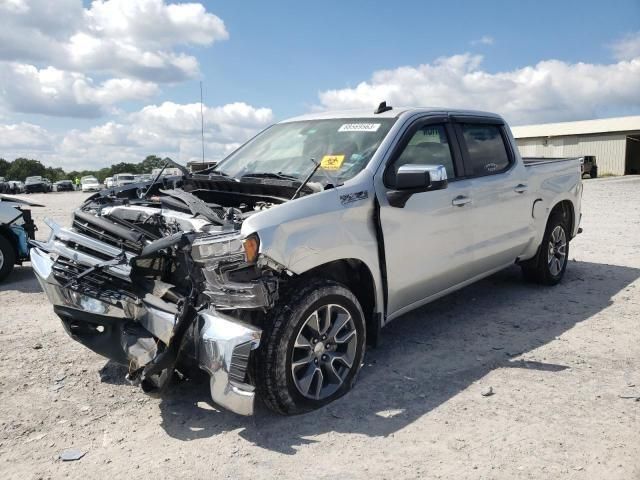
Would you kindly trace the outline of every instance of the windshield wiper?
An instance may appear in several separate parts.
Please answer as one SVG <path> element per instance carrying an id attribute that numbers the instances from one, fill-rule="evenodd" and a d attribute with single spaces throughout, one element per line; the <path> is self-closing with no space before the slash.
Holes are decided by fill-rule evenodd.
<path id="1" fill-rule="evenodd" d="M 284 180 L 288 180 L 298 182 L 301 180 L 296 176 L 285 174 L 281 172 L 276 173 L 264 172 L 259 172 L 257 173 L 253 173 L 242 175 L 241 178 L 270 178 Z"/>
<path id="2" fill-rule="evenodd" d="M 294 200 L 299 195 L 302 190 L 321 166 L 321 162 L 316 162 L 315 159 L 311 158 L 310 160 L 314 165 L 314 166 L 313 170 L 309 173 L 305 179 L 300 185 L 290 200 Z"/>

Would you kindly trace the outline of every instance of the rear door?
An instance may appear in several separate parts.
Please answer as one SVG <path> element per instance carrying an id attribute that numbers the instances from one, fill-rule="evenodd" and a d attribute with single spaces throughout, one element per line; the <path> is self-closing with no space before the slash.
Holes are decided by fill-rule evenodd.
<path id="1" fill-rule="evenodd" d="M 473 203 L 471 226 L 473 230 L 473 243 L 471 247 L 474 258 L 470 268 L 471 276 L 481 275 L 513 263 L 533 238 L 533 225 L 531 213 L 533 200 L 530 187 L 527 183 L 528 177 L 522 162 L 517 162 L 517 157 L 511 146 L 506 128 L 501 120 L 492 118 L 464 117 L 456 117 L 455 128 L 460 146 L 466 172 L 471 180 L 471 195 Z"/>
<path id="2" fill-rule="evenodd" d="M 382 170 L 376 176 L 376 192 L 380 207 L 380 223 L 383 233 L 388 294 L 388 317 L 392 317 L 466 279 L 466 269 L 472 257 L 468 247 L 471 234 L 471 205 L 470 201 L 471 181 L 465 179 L 460 152 L 452 126 L 447 116 L 419 118 L 407 128 Z M 398 202 L 393 184 L 398 167 L 405 164 L 442 165 L 447 169 L 448 185 L 445 189 L 414 193 Z"/>

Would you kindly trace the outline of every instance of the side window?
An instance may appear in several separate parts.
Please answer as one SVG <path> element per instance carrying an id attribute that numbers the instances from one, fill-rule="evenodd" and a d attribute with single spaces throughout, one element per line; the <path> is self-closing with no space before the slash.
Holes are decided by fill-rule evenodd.
<path id="1" fill-rule="evenodd" d="M 501 127 L 496 125 L 484 124 L 462 124 L 461 127 L 468 154 L 469 169 L 474 177 L 496 174 L 504 171 L 510 166 L 510 159 L 501 132 Z"/>
<path id="2" fill-rule="evenodd" d="M 400 166 L 407 164 L 438 165 L 442 165 L 446 168 L 448 179 L 456 178 L 453 159 L 446 131 L 444 125 L 425 125 L 415 132 L 393 165 L 394 176 Z"/>

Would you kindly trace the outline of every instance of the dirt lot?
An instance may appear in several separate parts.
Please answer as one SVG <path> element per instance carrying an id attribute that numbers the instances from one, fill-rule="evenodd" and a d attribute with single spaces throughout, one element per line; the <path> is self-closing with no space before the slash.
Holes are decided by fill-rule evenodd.
<path id="1" fill-rule="evenodd" d="M 246 419 L 217 409 L 209 401 L 207 385 L 197 381 L 182 382 L 166 398 L 151 398 L 123 381 L 121 369 L 67 338 L 27 264 L 17 270 L 0 289 L 0 470 L 2 478 L 275 478 L 421 478 L 537 478 L 640 479 L 640 253 L 640 177 L 585 180 L 583 232 L 571 245 L 570 261 L 564 283 L 552 289 L 523 284 L 516 266 L 401 318 L 384 331 L 383 346 L 369 353 L 355 391 L 328 407 L 300 417 L 282 418 L 259 406 L 256 416 Z M 79 192 L 28 196 L 49 206 L 34 211 L 43 237 L 47 234 L 42 218 L 48 215 L 68 225 L 71 210 L 84 197 Z M 62 462 L 56 458 L 62 450 L 74 447 L 87 453 L 80 461 Z M 491 385 L 495 394 L 485 397 L 481 393 Z"/>

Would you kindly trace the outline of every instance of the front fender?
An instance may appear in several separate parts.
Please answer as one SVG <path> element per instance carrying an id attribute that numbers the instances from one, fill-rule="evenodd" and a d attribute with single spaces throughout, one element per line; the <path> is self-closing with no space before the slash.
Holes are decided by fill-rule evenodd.
<path id="1" fill-rule="evenodd" d="M 314 268 L 336 260 L 355 259 L 363 262 L 370 270 L 374 279 L 376 304 L 376 312 L 381 312 L 383 303 L 381 274 L 378 253 L 378 241 L 373 221 L 374 205 L 374 195 L 372 185 L 359 183 L 351 186 L 346 185 L 303 197 L 277 206 L 254 215 L 245 221 L 242 227 L 243 236 L 257 233 L 260 239 L 260 253 L 283 266 L 294 274 L 299 275 Z"/>

